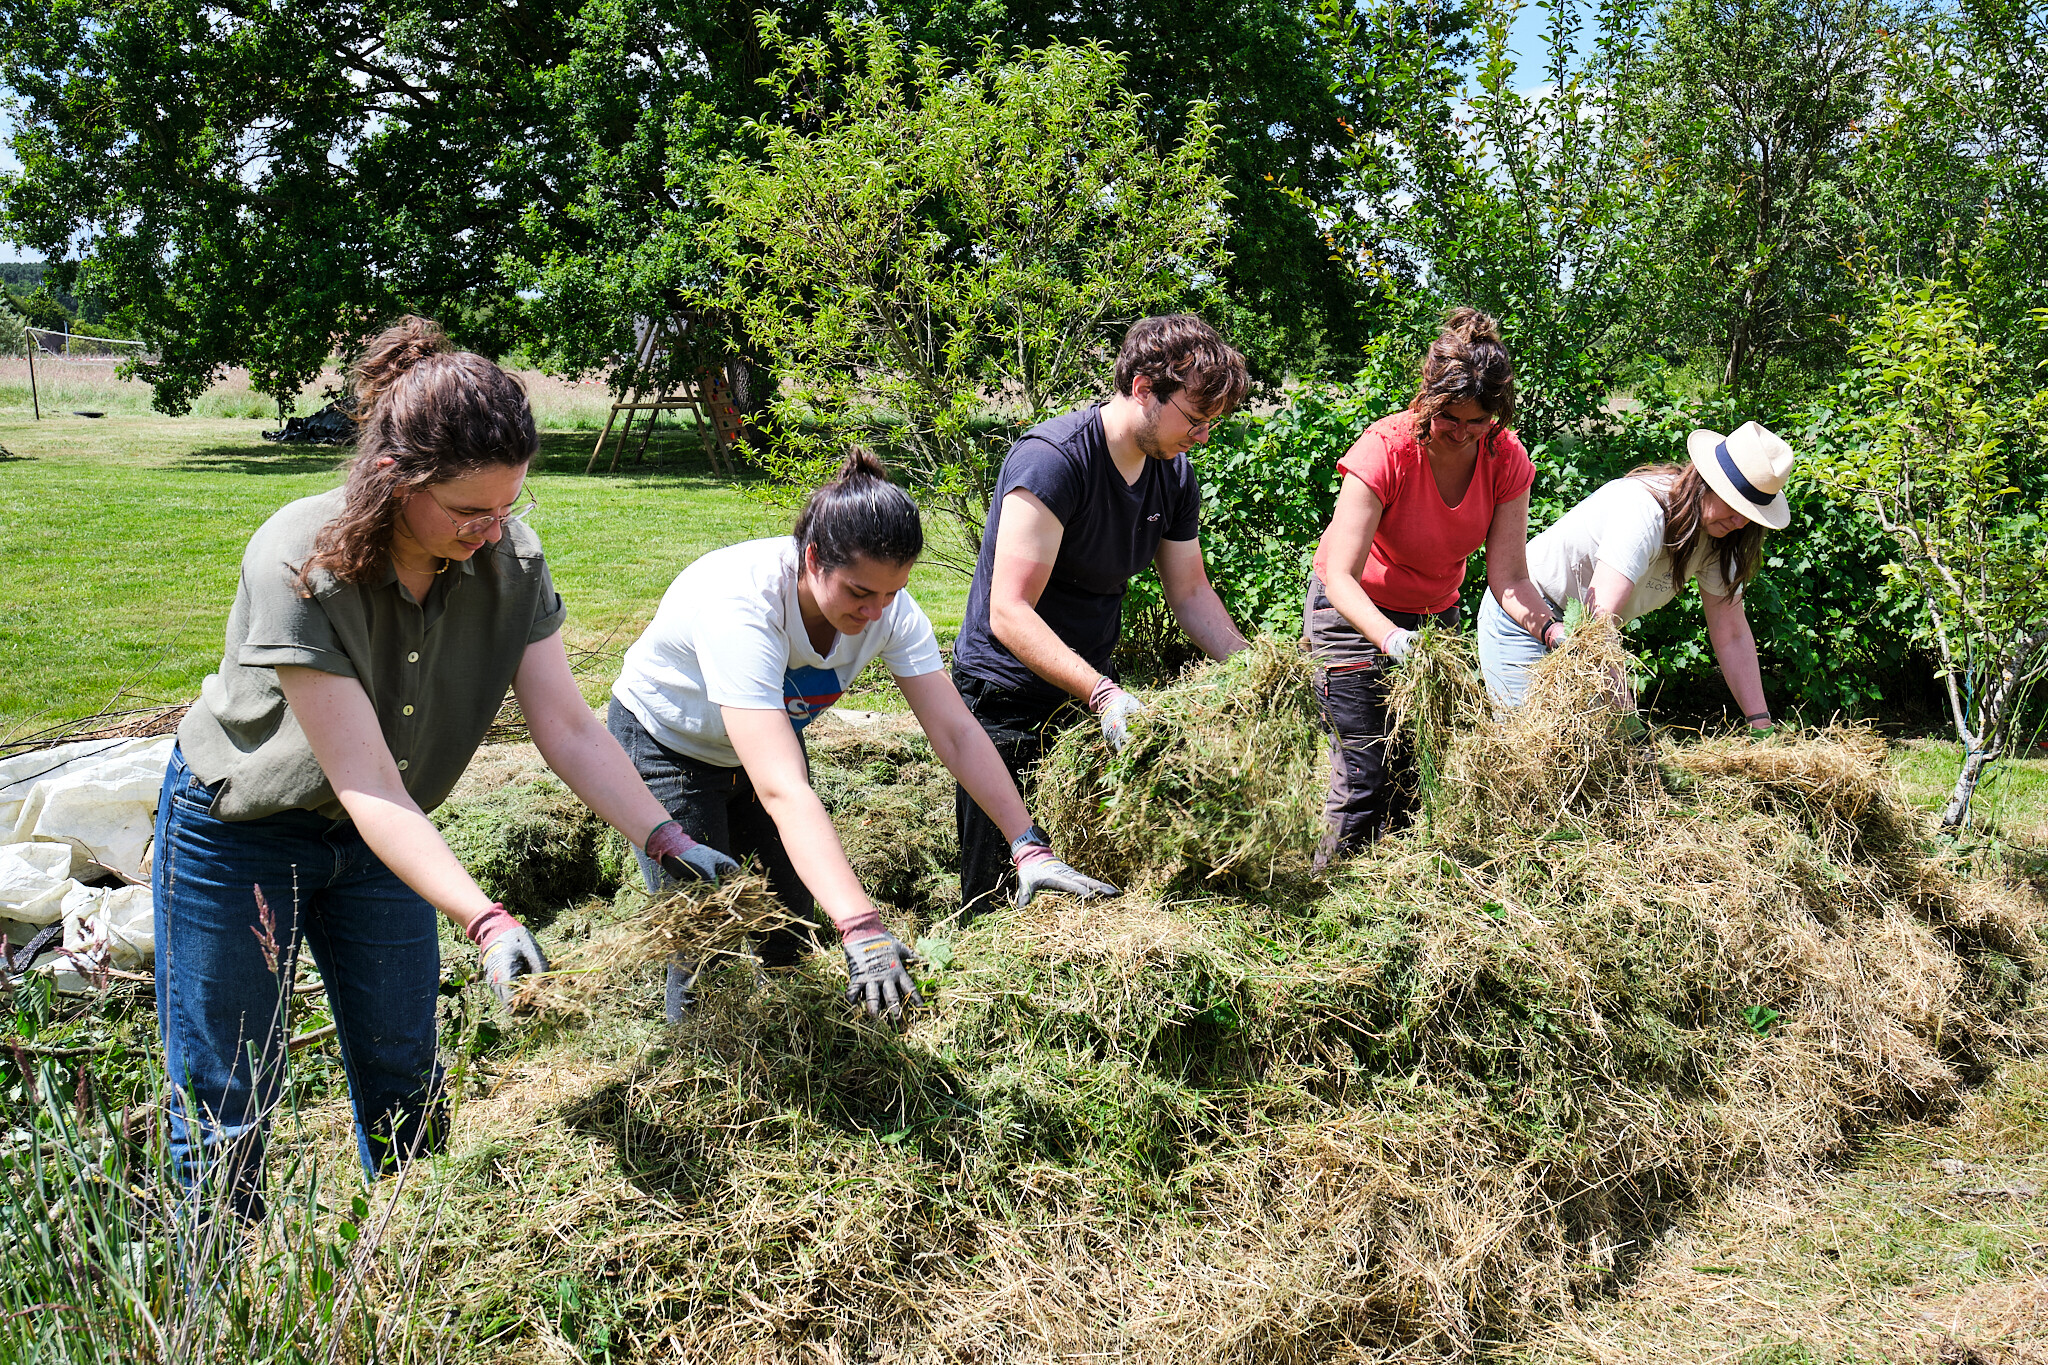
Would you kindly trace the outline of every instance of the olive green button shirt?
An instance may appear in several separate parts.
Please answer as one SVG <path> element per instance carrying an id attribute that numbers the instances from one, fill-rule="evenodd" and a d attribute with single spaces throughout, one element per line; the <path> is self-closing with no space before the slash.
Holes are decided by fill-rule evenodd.
<path id="1" fill-rule="evenodd" d="M 389 567 L 376 582 L 346 585 L 323 571 L 313 576 L 311 597 L 302 597 L 295 581 L 321 527 L 341 513 L 342 489 L 290 503 L 271 516 L 250 541 L 243 559 L 240 583 L 227 624 L 224 658 L 179 727 L 178 741 L 189 768 L 204 784 L 220 784 L 211 813 L 238 822 L 297 808 L 347 818 L 281 690 L 275 669 L 281 665 L 305 667 L 359 680 L 368 696 L 406 789 L 423 811 L 435 809 L 454 787 L 494 719 L 529 645 L 559 632 L 567 612 L 552 585 L 536 533 L 521 523 L 508 523 L 502 538 L 437 576 L 424 604 L 416 601 Z"/>

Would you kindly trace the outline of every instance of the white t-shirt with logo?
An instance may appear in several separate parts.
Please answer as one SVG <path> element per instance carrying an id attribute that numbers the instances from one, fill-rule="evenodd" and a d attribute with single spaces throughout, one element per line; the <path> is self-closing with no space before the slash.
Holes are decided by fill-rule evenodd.
<path id="1" fill-rule="evenodd" d="M 894 677 L 910 677 L 938 671 L 943 665 L 931 622 L 906 590 L 898 593 L 885 615 L 856 636 L 838 635 L 822 657 L 812 646 L 802 622 L 798 591 L 798 548 L 791 536 L 745 542 L 706 554 L 684 570 L 665 593 L 653 622 L 628 651 L 612 694 L 661 745 L 702 762 L 723 767 L 741 766 L 725 730 L 720 707 L 785 710 L 797 732 L 837 701 L 861 670 L 879 654 Z"/>
<path id="2" fill-rule="evenodd" d="M 1619 615 L 1623 621 L 1631 621 L 1668 603 L 1696 575 L 1703 593 L 1722 597 L 1730 594 L 1711 540 L 1703 537 L 1691 565 L 1675 573 L 1671 555 L 1664 547 L 1666 512 L 1659 496 L 1667 482 L 1637 478 L 1622 478 L 1603 485 L 1528 544 L 1528 566 L 1532 582 L 1552 603 L 1562 606 L 1575 599 L 1589 604 L 1595 567 L 1601 563 L 1631 579 L 1633 588 Z"/>

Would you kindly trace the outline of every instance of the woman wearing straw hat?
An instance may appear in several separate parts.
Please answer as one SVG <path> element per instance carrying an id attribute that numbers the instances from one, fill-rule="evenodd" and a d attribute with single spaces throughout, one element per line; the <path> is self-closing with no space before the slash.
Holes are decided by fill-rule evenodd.
<path id="1" fill-rule="evenodd" d="M 1690 578 L 1698 578 L 1710 640 L 1724 678 L 1751 728 L 1765 730 L 1773 724 L 1741 592 L 1759 567 L 1763 529 L 1784 529 L 1791 517 L 1783 491 L 1795 461 L 1792 449 L 1783 440 L 1752 420 L 1726 436 L 1697 429 L 1688 438 L 1689 463 L 1644 466 L 1601 487 L 1528 544 L 1528 571 L 1552 613 L 1533 630 L 1513 620 L 1492 593 L 1479 611 L 1478 648 L 1486 686 L 1500 705 L 1518 706 L 1526 695 L 1528 669 L 1563 640 L 1562 604 L 1578 600 L 1593 614 L 1625 623 L 1669 603 Z"/>
<path id="2" fill-rule="evenodd" d="M 1534 464 L 1510 428 L 1516 403 L 1512 364 L 1493 318 L 1475 308 L 1454 309 L 1423 361 L 1420 387 L 1407 409 L 1373 423 L 1338 463 L 1342 478 L 1334 515 L 1319 544 L 1306 593 L 1304 631 L 1316 664 L 1315 687 L 1332 734 L 1332 777 L 1316 867 L 1361 847 L 1407 817 L 1410 801 L 1388 712 L 1388 664 L 1404 659 L 1422 625 L 1454 626 L 1469 555 L 1485 545 L 1489 583 L 1531 629 L 1540 629 L 1550 616 L 1522 564 Z"/>

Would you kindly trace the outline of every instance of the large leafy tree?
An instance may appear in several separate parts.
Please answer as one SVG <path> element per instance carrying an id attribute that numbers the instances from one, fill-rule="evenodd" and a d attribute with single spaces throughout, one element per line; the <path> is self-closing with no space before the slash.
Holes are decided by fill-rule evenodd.
<path id="1" fill-rule="evenodd" d="M 831 38 L 790 39 L 767 19 L 763 30 L 781 57 L 774 80 L 791 117 L 751 128 L 762 155 L 726 159 L 711 178 L 709 309 L 733 317 L 784 378 L 775 402 L 778 435 L 770 457 L 793 482 L 807 487 L 836 464 L 847 439 L 886 444 L 925 501 L 951 513 L 966 532 L 965 564 L 971 565 L 999 456 L 1019 430 L 1100 390 L 1122 323 L 1196 297 L 1224 263 L 1223 187 L 1207 168 L 1211 132 L 1198 107 L 1179 146 L 1150 147 L 1116 55 L 1090 45 L 1009 52 L 991 43 L 964 67 L 930 46 L 908 47 L 887 24 L 836 22 Z"/>
<path id="2" fill-rule="evenodd" d="M 400 307 L 435 312 L 468 344 L 495 351 L 519 339 L 527 313 L 514 292 L 551 253 L 603 260 L 634 235 L 609 208 L 631 204 L 643 220 L 688 198 L 670 183 L 671 139 L 714 139 L 734 118 L 762 107 L 760 51 L 747 6 L 628 5 L 619 0 L 523 0 L 477 7 L 438 0 L 293 0 L 275 5 L 164 0 L 0 0 L 0 80 L 16 94 L 22 172 L 5 186 L 0 233 L 57 257 L 81 253 L 80 290 L 129 309 L 162 361 L 146 370 L 162 409 L 178 412 L 227 364 L 248 364 L 257 387 L 287 403 L 331 352 Z M 570 357 L 600 363 L 611 351 L 583 336 Z M 631 313 L 612 313 L 606 327 L 630 333 Z M 612 297 L 588 306 L 624 308 L 635 300 Z"/>

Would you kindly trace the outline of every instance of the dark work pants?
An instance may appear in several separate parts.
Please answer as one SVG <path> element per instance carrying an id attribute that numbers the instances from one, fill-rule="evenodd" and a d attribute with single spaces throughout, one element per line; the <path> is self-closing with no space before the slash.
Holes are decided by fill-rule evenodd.
<path id="1" fill-rule="evenodd" d="M 1319 579 L 1311 574 L 1305 606 L 1305 634 L 1316 663 L 1314 685 L 1326 725 L 1331 729 L 1331 783 L 1325 806 L 1326 829 L 1315 854 L 1314 867 L 1321 872 L 1333 858 L 1354 853 L 1388 831 L 1403 828 L 1412 819 L 1415 802 L 1410 757 L 1395 731 L 1389 712 L 1392 664 L 1329 603 Z M 1415 631 L 1425 623 L 1454 628 L 1458 619 L 1456 607 L 1431 615 L 1380 608 L 1395 625 Z"/>
<path id="2" fill-rule="evenodd" d="M 815 920 L 814 902 L 789 859 L 778 829 L 758 798 L 744 769 L 708 764 L 666 748 L 652 737 L 632 713 L 613 699 L 607 711 L 607 729 L 617 739 L 654 797 L 693 839 L 743 861 L 751 855 L 759 858 L 774 895 L 794 914 Z M 815 946 L 813 935 L 784 926 L 759 939 L 754 948 L 764 966 L 790 967 Z M 656 894 L 673 884 L 651 859 L 636 848 L 636 855 L 648 890 Z"/>
<path id="3" fill-rule="evenodd" d="M 1052 699 L 1019 693 L 992 682 L 955 671 L 953 678 L 968 708 L 984 728 L 1008 772 L 1023 791 L 1027 775 L 1065 726 L 1086 716 L 1085 710 L 1065 696 Z M 1015 878 L 1007 839 L 964 789 L 956 785 L 956 821 L 959 841 L 962 912 L 959 921 L 963 925 L 998 905 Z"/>

